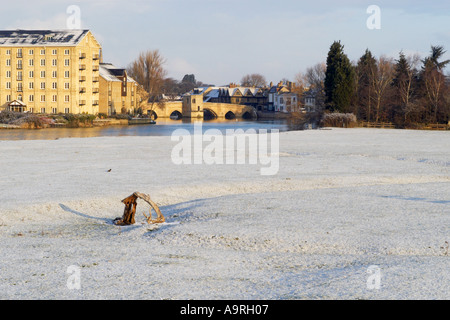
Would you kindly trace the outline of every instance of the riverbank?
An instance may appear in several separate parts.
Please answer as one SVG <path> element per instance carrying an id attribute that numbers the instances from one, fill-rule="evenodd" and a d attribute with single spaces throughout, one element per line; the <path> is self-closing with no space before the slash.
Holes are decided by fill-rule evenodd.
<path id="1" fill-rule="evenodd" d="M 375 129 L 334 129 L 280 132 L 279 171 L 275 176 L 260 176 L 261 165 L 177 165 L 170 159 L 175 143 L 168 136 L 98 137 L 94 138 L 22 141 L 0 141 L 0 164 L 2 169 L 0 212 L 1 270 L 0 299 L 372 299 L 448 299 L 450 279 L 448 268 L 450 162 L 449 132 Z M 159 206 L 167 222 L 158 228 L 148 226 L 142 212 L 149 213 L 145 203 L 138 202 L 135 225 L 120 227 L 112 224 L 113 219 L 123 214 L 123 199 L 136 191 L 148 193 Z M 67 287 L 74 269 L 79 270 L 80 290 Z"/>

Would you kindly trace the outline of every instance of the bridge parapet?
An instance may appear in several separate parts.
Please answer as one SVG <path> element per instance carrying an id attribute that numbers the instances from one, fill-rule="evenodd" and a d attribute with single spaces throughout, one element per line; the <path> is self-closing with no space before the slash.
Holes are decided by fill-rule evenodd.
<path id="1" fill-rule="evenodd" d="M 200 114 L 197 109 L 194 113 L 190 114 L 186 111 L 186 107 L 183 111 L 183 103 L 181 101 L 177 101 L 173 102 L 166 102 L 163 104 L 156 105 L 151 112 L 150 105 L 145 111 L 149 111 L 156 115 L 156 118 L 169 118 L 174 112 L 178 112 L 185 118 L 195 118 L 199 115 L 201 116 L 205 110 L 209 111 L 219 119 L 224 119 L 230 116 L 234 118 L 256 118 L 257 116 L 255 109 L 253 107 L 244 105 L 223 103 L 212 103 L 204 102 L 202 105 L 202 111 Z"/>

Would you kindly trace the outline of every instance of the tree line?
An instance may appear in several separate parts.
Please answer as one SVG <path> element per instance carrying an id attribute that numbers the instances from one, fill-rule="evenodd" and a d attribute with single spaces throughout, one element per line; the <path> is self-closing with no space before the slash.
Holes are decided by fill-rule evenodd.
<path id="1" fill-rule="evenodd" d="M 355 63 L 349 60 L 340 41 L 334 41 L 329 50 L 326 62 L 320 63 L 308 68 L 305 73 L 299 73 L 294 81 L 296 85 L 294 90 L 301 95 L 306 91 L 315 98 L 316 109 L 328 112 L 353 113 L 359 121 L 376 122 L 391 122 L 400 127 L 410 127 L 416 124 L 431 123 L 447 123 L 450 119 L 450 79 L 444 75 L 444 71 L 450 60 L 442 60 L 446 52 L 442 46 L 431 46 L 430 54 L 423 59 L 417 54 L 407 55 L 401 51 L 397 59 L 385 56 L 375 57 L 368 48 Z M 157 49 L 141 53 L 127 68 L 128 74 L 141 84 L 141 91 L 142 103 L 153 105 L 160 102 L 162 95 L 172 99 L 180 96 L 196 87 L 209 85 L 196 80 L 194 74 L 187 74 L 180 81 L 167 77 L 167 72 L 164 68 L 165 60 Z M 242 86 L 267 86 L 266 78 L 258 73 L 243 76 L 241 80 Z"/>
<path id="2" fill-rule="evenodd" d="M 446 50 L 441 46 L 431 46 L 430 55 L 421 60 L 418 54 L 406 55 L 400 51 L 398 58 L 394 59 L 383 55 L 376 58 L 368 48 L 356 63 L 351 63 L 344 51 L 344 47 L 338 40 L 331 45 L 326 62 L 307 69 L 306 73 L 298 76 L 299 80 L 309 87 L 315 95 L 317 105 L 327 112 L 353 113 L 359 121 L 378 122 L 391 122 L 402 127 L 408 127 L 423 123 L 447 123 L 450 119 L 450 87 L 449 78 L 444 75 L 444 69 L 449 64 L 450 60 L 442 60 Z"/>

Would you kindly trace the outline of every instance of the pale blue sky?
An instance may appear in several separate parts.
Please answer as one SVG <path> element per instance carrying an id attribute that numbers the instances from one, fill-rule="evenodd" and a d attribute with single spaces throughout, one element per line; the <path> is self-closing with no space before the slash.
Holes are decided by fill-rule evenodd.
<path id="1" fill-rule="evenodd" d="M 53 0 L 29 1 L 17 0 L 3 5 L 0 13 L 1 29 L 65 29 L 68 16 L 66 12 L 68 5 L 78 5 L 81 10 L 81 27 L 92 31 L 103 47 L 104 60 L 125 68 L 141 51 L 158 49 L 167 60 L 166 67 L 169 76 L 179 80 L 186 74 L 195 74 L 197 80 L 217 85 L 239 82 L 243 75 L 251 73 L 261 73 L 270 81 L 277 82 L 283 78 L 294 80 L 296 74 L 319 62 L 325 61 L 330 46 L 334 40 L 341 40 L 350 59 L 357 60 L 368 47 L 377 56 L 383 54 L 396 58 L 401 49 L 406 53 L 418 53 L 423 57 L 429 53 L 431 45 L 443 45 L 448 51 L 445 58 L 450 59 L 450 1 L 360 1 L 348 0 L 336 2 L 327 0 L 300 1 L 296 0 L 176 0 L 81 0 L 77 1 Z M 381 10 L 381 30 L 369 30 L 365 24 L 370 15 L 366 11 L 369 5 L 378 5 Z"/>

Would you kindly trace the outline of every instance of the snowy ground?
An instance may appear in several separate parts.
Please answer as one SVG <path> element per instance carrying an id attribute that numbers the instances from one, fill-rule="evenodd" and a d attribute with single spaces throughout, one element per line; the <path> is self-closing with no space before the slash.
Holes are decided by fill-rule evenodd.
<path id="1" fill-rule="evenodd" d="M 401 130 L 357 129 L 335 129 L 280 133 L 280 169 L 276 176 L 261 176 L 259 165 L 174 165 L 170 156 L 174 144 L 169 137 L 112 137 L 63 139 L 48 141 L 0 141 L 0 299 L 449 299 L 450 185 L 450 133 Z M 124 207 L 121 200 L 135 191 L 148 193 L 160 206 L 168 222 L 157 230 L 146 224 L 142 212 L 148 212 L 148 205 L 138 201 L 137 224 L 125 227 L 113 226 L 111 220 L 122 215 Z M 67 283 L 72 274 L 67 272 L 70 265 L 80 269 L 80 289 L 68 289 Z M 380 285 L 378 289 L 370 285 L 376 275 Z M 375 265 L 379 273 L 368 273 Z"/>

